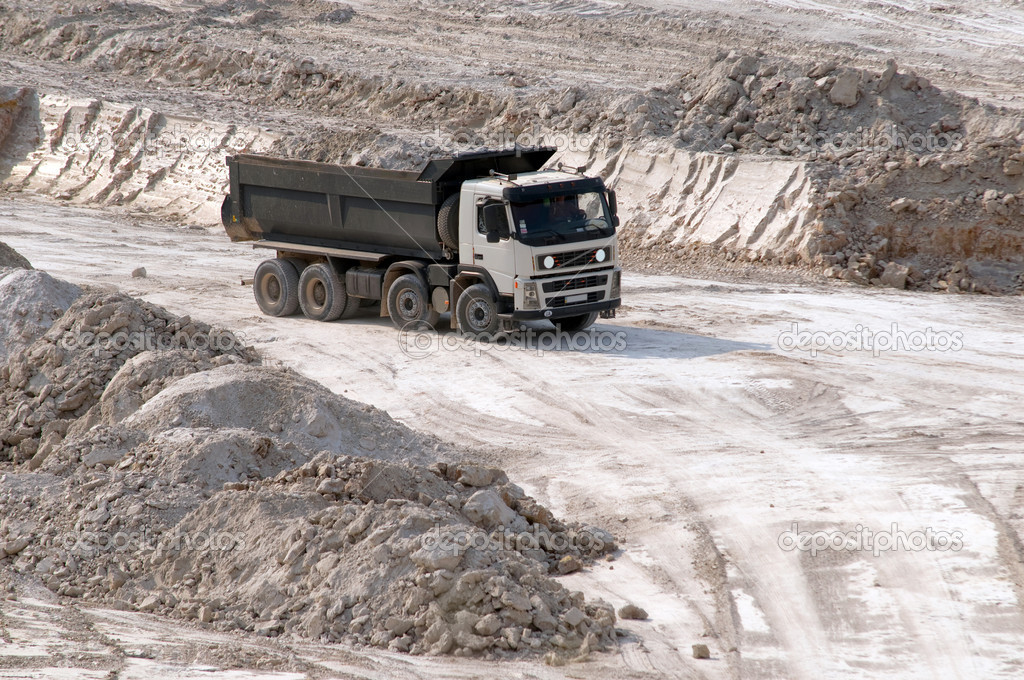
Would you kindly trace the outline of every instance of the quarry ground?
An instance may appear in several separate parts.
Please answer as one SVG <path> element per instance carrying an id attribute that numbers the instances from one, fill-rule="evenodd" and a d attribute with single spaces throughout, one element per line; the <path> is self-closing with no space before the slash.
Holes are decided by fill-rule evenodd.
<path id="1" fill-rule="evenodd" d="M 406 338 L 369 310 L 350 321 L 327 324 L 260 316 L 246 280 L 266 254 L 229 242 L 220 228 L 192 228 L 118 207 L 85 208 L 14 194 L 0 198 L 0 239 L 54 276 L 82 285 L 114 288 L 240 333 L 271 362 L 289 366 L 350 398 L 376 406 L 413 428 L 474 448 L 559 515 L 609 528 L 621 538 L 621 555 L 560 580 L 617 607 L 631 601 L 649 611 L 649 621 L 619 621 L 626 632 L 617 652 L 558 669 L 534 660 L 495 665 L 483 660 L 423 657 L 215 632 L 153 616 L 59 601 L 45 589 L 0 602 L 0 677 L 102 678 L 113 664 L 119 679 L 218 677 L 495 678 L 1015 678 L 1024 673 L 1024 447 L 1024 327 L 1020 298 L 860 288 L 752 265 L 715 277 L 716 261 L 700 269 L 701 279 L 626 271 L 620 315 L 597 324 L 598 349 L 552 348 L 541 324 L 516 337 L 534 347 L 464 344 L 452 333 Z M 374 30 L 340 24 L 343 48 L 291 22 L 285 7 L 259 39 L 259 49 L 337 59 L 364 77 L 380 72 L 429 83 L 467 83 L 500 99 L 511 75 L 557 90 L 582 82 L 628 91 L 644 89 L 724 48 L 879 69 L 890 55 L 941 87 L 1016 110 L 1023 106 L 1024 64 L 1018 47 L 1024 35 L 1024 10 L 1019 2 L 690 2 L 621 4 L 560 0 L 514 6 L 535 16 L 526 26 L 505 21 L 498 3 L 351 3 L 357 12 L 374 17 Z M 292 133 L 309 125 L 357 130 L 366 120 L 303 109 L 301 104 L 161 78 L 145 80 L 85 64 L 21 54 L 0 54 L 0 84 L 149 107 L 161 112 Z M 949 348 L 871 350 L 848 339 L 818 353 L 792 346 L 799 331 L 818 342 L 864 331 L 914 342 L 931 332 Z M 839 533 L 858 537 L 860 549 L 793 550 L 792 535 L 807 531 L 820 547 Z M 864 531 L 901 533 L 919 549 L 872 549 Z M 206 19 L 257 12 L 269 3 L 221 3 Z M 574 17 L 597 16 L 622 28 L 588 36 Z M 370 121 L 378 132 L 396 133 L 410 122 L 381 114 Z M 189 13 L 215 3 L 165 2 L 174 12 Z M 708 644 L 712 659 L 692 659 L 691 644 Z M 413 121 L 431 130 L 444 111 Z"/>
<path id="2" fill-rule="evenodd" d="M 227 243 L 217 230 L 184 230 L 167 224 L 113 220 L 105 212 L 16 199 L 0 202 L 0 231 L 9 245 L 33 258 L 35 266 L 74 283 L 108 286 L 237 330 L 267 357 L 315 378 L 340 394 L 376 405 L 410 426 L 488 451 L 516 482 L 561 514 L 610 528 L 625 539 L 621 557 L 566 578 L 574 587 L 619 606 L 630 600 L 648 609 L 650 622 L 620 622 L 640 638 L 623 642 L 619 653 L 565 671 L 569 677 L 1015 677 L 1024 661 L 1020 653 L 1024 488 L 1020 475 L 1024 427 L 1016 408 L 1024 394 L 1020 299 L 853 289 L 837 285 L 729 283 L 649 275 L 627 275 L 620 317 L 595 327 L 614 338 L 598 350 L 543 350 L 543 326 L 536 326 L 541 350 L 461 344 L 451 333 L 405 343 L 389 322 L 370 314 L 326 326 L 298 318 L 276 319 L 258 315 L 248 287 L 240 285 L 261 258 L 259 251 Z M 963 546 L 887 549 L 793 550 L 784 532 L 858 532 L 860 527 L 876 532 L 959 536 Z M 928 329 L 953 339 L 947 351 L 831 349 L 816 353 L 793 348 L 793 324 L 810 333 L 897 332 L 911 340 Z M 398 672 L 412 677 L 491 673 L 477 662 L 391 659 L 375 671 L 358 655 L 347 660 L 357 677 Z M 8 634 L 25 645 L 41 619 L 71 615 L 32 602 L 4 607 Z M 116 639 L 133 615 L 74 609 L 96 632 Z M 149 622 L 143 642 L 130 637 L 116 644 L 169 651 L 186 644 Z M 336 652 L 310 646 L 303 652 L 324 669 L 337 669 Z M 559 670 L 523 663 L 502 672 L 561 676 Z M 690 659 L 689 645 L 704 642 L 713 648 L 710 662 Z M 166 678 L 194 671 L 166 662 Z M 179 255 L 182 238 L 192 243 L 189 257 Z M 276 645 L 261 654 L 287 654 Z M 130 277 L 142 265 L 148 278 Z"/>

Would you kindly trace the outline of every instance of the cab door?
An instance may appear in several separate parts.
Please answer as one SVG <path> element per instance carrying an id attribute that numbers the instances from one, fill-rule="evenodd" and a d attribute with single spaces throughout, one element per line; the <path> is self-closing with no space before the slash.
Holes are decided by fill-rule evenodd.
<path id="1" fill-rule="evenodd" d="M 472 217 L 473 259 L 472 264 L 477 267 L 482 267 L 489 272 L 497 287 L 500 294 L 514 294 L 513 286 L 516 273 L 515 269 L 514 244 L 511 238 L 504 238 L 495 243 L 489 243 L 483 217 L 483 209 L 488 205 L 503 203 L 492 198 L 480 198 L 474 202 Z M 506 219 L 508 219 L 507 206 L 505 206 Z"/>

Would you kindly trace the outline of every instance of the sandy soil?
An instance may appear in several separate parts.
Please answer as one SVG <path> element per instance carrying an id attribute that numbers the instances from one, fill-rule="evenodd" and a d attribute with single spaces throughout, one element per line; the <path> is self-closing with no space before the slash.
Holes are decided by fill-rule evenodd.
<path id="1" fill-rule="evenodd" d="M 612 527 L 626 539 L 621 557 L 565 579 L 575 587 L 616 604 L 635 602 L 650 611 L 650 622 L 623 622 L 639 639 L 624 642 L 620 654 L 570 671 L 573 676 L 744 677 L 1016 677 L 1020 672 L 1022 562 L 1022 422 L 1015 408 L 1021 397 L 1020 299 L 916 294 L 821 285 L 741 284 L 644 275 L 626 276 L 627 306 L 616 320 L 597 325 L 600 333 L 621 333 L 624 346 L 610 351 L 545 351 L 457 345 L 454 336 L 436 336 L 425 357 L 411 353 L 388 322 L 370 315 L 332 324 L 261 317 L 240 279 L 249 276 L 260 254 L 228 244 L 218 232 L 189 231 L 193 256 L 178 257 L 181 230 L 160 224 L 113 222 L 103 212 L 62 208 L 19 200 L 0 203 L 0 234 L 36 266 L 76 283 L 106 284 L 239 330 L 267 356 L 315 377 L 339 393 L 381 407 L 406 424 L 484 449 L 530 492 L 564 515 Z M 791 350 L 792 323 L 809 332 L 894 331 L 947 333 L 955 341 L 947 351 Z M 797 532 L 905 532 L 949 532 L 962 546 L 913 550 L 784 550 L 793 523 Z M 455 668 L 431 662 L 408 672 L 427 678 Z M 689 659 L 690 644 L 709 643 L 712 661 Z M 149 278 L 131 279 L 136 266 L 146 266 Z"/>
<path id="2" fill-rule="evenodd" d="M 1020 107 L 1021 100 L 1017 93 L 1022 72 L 1021 56 L 1013 49 L 1024 34 L 1024 10 L 1013 0 L 991 0 L 973 3 L 904 1 L 882 2 L 842 2 L 834 0 L 748 0 L 708 3 L 685 0 L 654 2 L 640 0 L 638 4 L 703 16 L 708 14 L 736 27 L 733 33 L 737 39 L 766 52 L 801 53 L 807 50 L 836 50 L 863 59 L 879 55 L 891 55 L 934 78 L 944 86 L 983 99 Z"/>
<path id="3" fill-rule="evenodd" d="M 505 87 L 510 73 L 519 72 L 537 79 L 536 84 L 565 85 L 589 82 L 602 86 L 639 88 L 663 82 L 667 72 L 729 48 L 811 60 L 834 59 L 838 49 L 851 65 L 873 67 L 891 56 L 939 84 L 1004 105 L 1023 106 L 1024 57 L 1015 48 L 1024 32 L 1024 9 L 1014 0 L 986 0 L 970 3 L 774 0 L 701 3 L 690 0 L 626 3 L 585 0 L 550 0 L 504 4 L 456 2 L 439 5 L 420 1 L 412 12 L 407 3 L 298 0 L 272 5 L 258 1 L 214 3 L 167 0 L 158 6 L 138 2 L 129 12 L 124 3 L 106 2 L 73 5 L 61 13 L 70 20 L 93 11 L 111 12 L 114 22 L 103 29 L 116 32 L 141 26 L 155 32 L 191 18 L 175 33 L 188 40 L 210 37 L 219 42 L 262 50 L 276 47 L 282 55 L 321 57 L 349 68 L 429 82 L 447 80 L 495 90 Z M 133 101 L 189 107 L 194 113 L 229 112 L 235 122 L 286 120 L 287 100 L 279 110 L 256 110 L 221 93 L 171 87 L 159 78 L 144 82 L 109 72 L 111 65 L 67 64 L 53 53 L 42 68 L 37 58 L 10 55 L 0 61 L 0 73 L 16 73 L 20 84 L 74 87 L 77 94 L 116 99 L 130 94 Z M 307 21 L 336 5 L 353 7 L 360 20 L 311 26 Z M 260 22 L 231 23 L 268 7 L 277 13 Z M 592 18 L 601 21 L 600 31 L 582 32 Z M 7 0 L 11 11 L 23 3 Z M 428 39 L 443 33 L 444 40 Z"/>
<path id="4" fill-rule="evenodd" d="M 1019 413 L 1024 383 L 1021 298 L 901 292 L 802 280 L 792 272 L 738 264 L 733 276 L 715 277 L 716 259 L 704 263 L 704 280 L 627 272 L 620 316 L 596 326 L 613 348 L 607 352 L 463 345 L 451 334 L 404 339 L 370 310 L 350 321 L 328 324 L 262 317 L 245 285 L 263 254 L 229 243 L 220 229 L 187 228 L 115 207 L 89 209 L 6 195 L 0 202 L 0 237 L 42 270 L 77 284 L 107 286 L 239 331 L 272 361 L 288 365 L 351 398 L 375 405 L 410 426 L 477 449 L 561 516 L 612 528 L 623 540 L 619 558 L 562 579 L 567 585 L 619 606 L 629 601 L 648 609 L 650 621 L 623 621 L 620 651 L 563 669 L 526 661 L 500 667 L 505 677 L 672 678 L 1017 678 L 1024 672 L 1024 547 L 1024 422 Z M 268 140 L 302 131 L 296 148 L 348 159 L 368 140 L 409 140 L 453 122 L 472 126 L 507 108 L 511 91 L 557 94 L 577 85 L 622 96 L 651 90 L 731 49 L 816 63 L 836 60 L 877 73 L 889 57 L 940 86 L 1010 109 L 1024 108 L 1024 6 L 1012 0 L 964 2 L 777 0 L 634 2 L 551 0 L 540 2 L 351 2 L 356 19 L 317 20 L 338 7 L 327 0 L 129 3 L 101 1 L 60 5 L 30 48 L 0 52 L 0 84 L 33 88 L 101 110 L 100 101 L 118 103 L 104 121 L 117 129 L 136 105 L 148 108 L 130 124 L 215 121 L 246 139 Z M 141 614 L 62 604 L 45 591 L 0 604 L 0 677 L 166 678 L 301 677 L 417 678 L 495 677 L 495 666 L 478 660 L 424 658 L 213 633 Z M 204 72 L 223 49 L 280 61 L 282 73 L 308 58 L 363 95 L 323 106 L 267 84 L 237 87 Z M 838 333 L 934 333 L 952 343 L 948 350 L 793 349 L 793 327 L 825 342 Z M 865 535 L 864 530 L 928 537 L 918 550 L 787 550 L 790 531 Z M 0 30 L 35 30 L 7 17 L 41 17 L 34 1 L 0 0 Z M 191 197 L 185 182 L 151 199 L 185 215 Z M 409 108 L 386 94 L 399 81 L 432 97 Z M 81 171 L 113 175 L 125 168 L 98 154 Z M 172 158 L 160 180 L 193 171 Z M 711 660 L 692 659 L 692 644 L 708 644 Z M 46 160 L 38 174 L 75 168 Z M 130 277 L 142 265 L 148 278 Z"/>

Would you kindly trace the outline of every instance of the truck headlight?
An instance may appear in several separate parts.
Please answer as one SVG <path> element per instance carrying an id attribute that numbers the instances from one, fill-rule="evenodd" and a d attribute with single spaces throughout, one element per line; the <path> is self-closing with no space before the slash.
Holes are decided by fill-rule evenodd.
<path id="1" fill-rule="evenodd" d="M 610 299 L 617 299 L 621 297 L 621 270 L 613 271 L 610 295 Z"/>
<path id="2" fill-rule="evenodd" d="M 535 282 L 525 282 L 523 286 L 524 303 L 523 305 L 524 309 L 540 309 L 541 306 L 538 294 L 537 285 Z"/>

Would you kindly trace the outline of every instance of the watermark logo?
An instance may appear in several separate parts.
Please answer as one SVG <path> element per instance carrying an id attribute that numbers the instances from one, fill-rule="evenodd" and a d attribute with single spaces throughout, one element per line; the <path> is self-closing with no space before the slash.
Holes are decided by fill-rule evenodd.
<path id="1" fill-rule="evenodd" d="M 441 151 L 448 153 L 459 153 L 483 149 L 505 149 L 526 148 L 538 146 L 554 146 L 558 152 L 569 152 L 588 153 L 592 151 L 606 150 L 616 145 L 608 135 L 551 131 L 534 125 L 527 129 L 516 131 L 507 128 L 494 130 L 452 131 L 443 130 L 439 127 L 433 132 L 421 138 L 420 145 L 426 152 Z"/>
<path id="2" fill-rule="evenodd" d="M 612 353 L 624 351 L 627 347 L 627 334 L 623 331 L 605 331 L 594 329 L 571 333 L 558 330 L 540 330 L 523 326 L 518 331 L 476 335 L 455 333 L 441 333 L 425 327 L 419 322 L 410 322 L 400 330 L 398 338 L 399 346 L 403 353 L 414 359 L 422 359 L 443 352 L 466 351 L 480 357 L 484 352 L 519 351 L 529 351 L 541 356 L 546 352 L 567 351 Z"/>
<path id="3" fill-rule="evenodd" d="M 777 144 L 780 150 L 787 152 L 828 152 L 833 154 L 854 153 L 859 151 L 884 152 L 902 149 L 917 154 L 923 154 L 961 151 L 964 147 L 965 139 L 964 135 L 958 132 L 921 132 L 910 133 L 900 130 L 894 123 L 881 130 L 857 128 L 854 132 L 849 131 L 802 133 L 784 133 Z"/>
<path id="4" fill-rule="evenodd" d="M 92 554 L 105 551 L 124 552 L 153 551 L 160 549 L 173 552 L 189 551 L 198 552 L 222 552 L 245 548 L 244 536 L 240 533 L 219 531 L 180 532 L 172 535 L 155 533 L 146 528 L 139 531 L 120 531 L 116 532 L 96 531 L 74 531 L 61 534 L 53 539 L 52 546 L 69 551 L 85 552 Z"/>
<path id="5" fill-rule="evenodd" d="M 906 532 L 900 529 L 896 523 L 892 523 L 889 530 L 876 532 L 859 524 L 851 531 L 800 531 L 798 523 L 793 523 L 790 530 L 781 533 L 776 541 L 782 550 L 789 552 L 796 550 L 810 553 L 813 558 L 818 552 L 833 551 L 870 552 L 876 557 L 885 552 L 900 550 L 914 552 L 928 551 L 957 552 L 963 548 L 963 534 L 960 530 L 947 531 L 928 528 Z"/>
<path id="6" fill-rule="evenodd" d="M 792 323 L 790 330 L 779 333 L 777 346 L 784 351 L 801 351 L 810 353 L 813 358 L 820 352 L 870 352 L 877 358 L 881 353 L 898 351 L 911 352 L 954 352 L 964 349 L 963 333 L 959 331 L 936 331 L 930 327 L 922 331 L 907 331 L 900 329 L 898 323 L 893 323 L 889 329 L 876 331 L 859 324 L 854 329 L 846 331 L 801 330 L 799 323 Z"/>
<path id="7" fill-rule="evenodd" d="M 228 353 L 245 349 L 244 334 L 226 330 L 214 329 L 208 332 L 158 332 L 151 330 L 131 331 L 66 333 L 58 343 L 61 348 L 68 351 L 86 349 L 97 355 L 104 350 L 115 354 L 128 349 L 138 352 L 147 351 L 169 351 L 178 349 L 197 350 L 208 350 L 217 352 Z"/>
<path id="8" fill-rule="evenodd" d="M 177 158 L 186 153 L 201 154 L 244 151 L 244 145 L 225 143 L 224 135 L 210 130 L 193 129 L 176 123 L 173 127 L 142 133 L 134 132 L 123 133 L 69 132 L 61 138 L 57 150 L 68 155 L 72 155 L 80 153 L 90 155 L 111 153 L 115 155 L 121 155 Z"/>
<path id="9" fill-rule="evenodd" d="M 442 528 L 438 523 L 435 527 L 423 535 L 421 541 L 424 548 L 443 551 L 455 555 L 462 555 L 471 549 L 479 551 L 514 551 L 541 550 L 555 554 L 564 554 L 575 550 L 584 553 L 599 554 L 615 544 L 613 537 L 603 530 L 592 528 L 566 532 L 552 532 L 535 524 L 531 531 L 514 531 L 502 525 L 489 534 L 479 530 L 457 527 Z"/>

